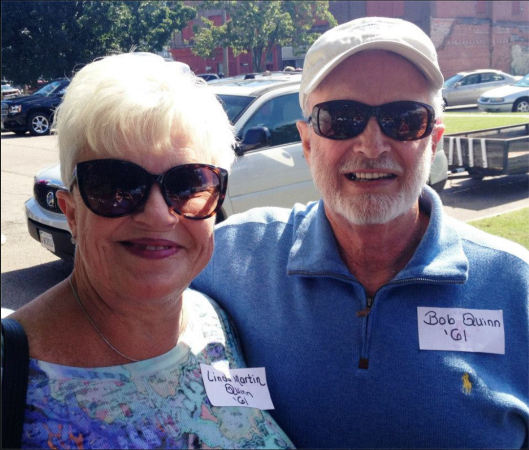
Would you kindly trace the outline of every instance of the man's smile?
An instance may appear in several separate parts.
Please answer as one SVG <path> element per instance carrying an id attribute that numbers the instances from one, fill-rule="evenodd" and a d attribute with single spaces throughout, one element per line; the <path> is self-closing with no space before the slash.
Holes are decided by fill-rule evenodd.
<path id="1" fill-rule="evenodd" d="M 362 181 L 364 182 L 375 181 L 383 179 L 391 179 L 396 178 L 397 175 L 392 173 L 376 172 L 353 172 L 345 174 L 346 178 L 352 181 Z"/>

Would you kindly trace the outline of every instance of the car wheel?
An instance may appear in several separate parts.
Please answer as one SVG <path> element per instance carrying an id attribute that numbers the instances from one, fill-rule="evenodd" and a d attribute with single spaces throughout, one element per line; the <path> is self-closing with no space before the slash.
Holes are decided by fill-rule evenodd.
<path id="1" fill-rule="evenodd" d="M 513 108 L 513 112 L 529 112 L 529 99 L 527 98 L 520 98 L 514 103 Z"/>
<path id="2" fill-rule="evenodd" d="M 31 114 L 28 120 L 28 126 L 30 134 L 34 136 L 38 136 L 45 135 L 49 134 L 50 130 L 50 117 L 45 113 L 39 112 Z"/>

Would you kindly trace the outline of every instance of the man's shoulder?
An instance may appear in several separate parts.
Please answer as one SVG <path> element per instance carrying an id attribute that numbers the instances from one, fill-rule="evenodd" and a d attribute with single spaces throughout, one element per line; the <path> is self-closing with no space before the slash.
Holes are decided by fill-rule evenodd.
<path id="1" fill-rule="evenodd" d="M 483 258 L 489 255 L 499 258 L 509 259 L 514 258 L 523 262 L 529 270 L 529 250 L 517 243 L 508 239 L 488 233 L 469 224 L 459 221 L 455 219 L 449 218 L 448 225 L 452 228 L 456 230 L 462 241 L 466 251 L 467 255 Z"/>

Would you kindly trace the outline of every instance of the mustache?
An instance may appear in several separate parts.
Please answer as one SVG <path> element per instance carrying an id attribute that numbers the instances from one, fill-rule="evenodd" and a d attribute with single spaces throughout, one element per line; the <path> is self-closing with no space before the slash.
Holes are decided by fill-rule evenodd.
<path id="1" fill-rule="evenodd" d="M 403 170 L 401 165 L 390 156 L 384 153 L 381 157 L 374 159 L 365 157 L 361 155 L 354 155 L 348 158 L 339 168 L 340 173 L 349 173 L 361 170 L 387 170 L 397 172 L 402 172 Z"/>

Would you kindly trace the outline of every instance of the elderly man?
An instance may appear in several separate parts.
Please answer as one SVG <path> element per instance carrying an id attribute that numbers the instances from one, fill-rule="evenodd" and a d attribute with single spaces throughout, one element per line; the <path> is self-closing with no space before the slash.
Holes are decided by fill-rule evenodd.
<path id="1" fill-rule="evenodd" d="M 438 447 L 512 448 L 528 445 L 529 347 L 529 253 L 520 247 L 444 216 L 439 196 L 425 184 L 432 160 L 443 132 L 441 88 L 443 81 L 433 43 L 416 25 L 397 19 L 369 17 L 345 23 L 323 34 L 307 52 L 300 91 L 300 103 L 308 121 L 298 123 L 305 156 L 323 200 L 291 209 L 262 208 L 234 217 L 217 227 L 215 256 L 193 285 L 215 298 L 228 310 L 238 328 L 249 366 L 265 366 L 277 420 L 298 447 L 366 447 L 417 448 Z"/>

